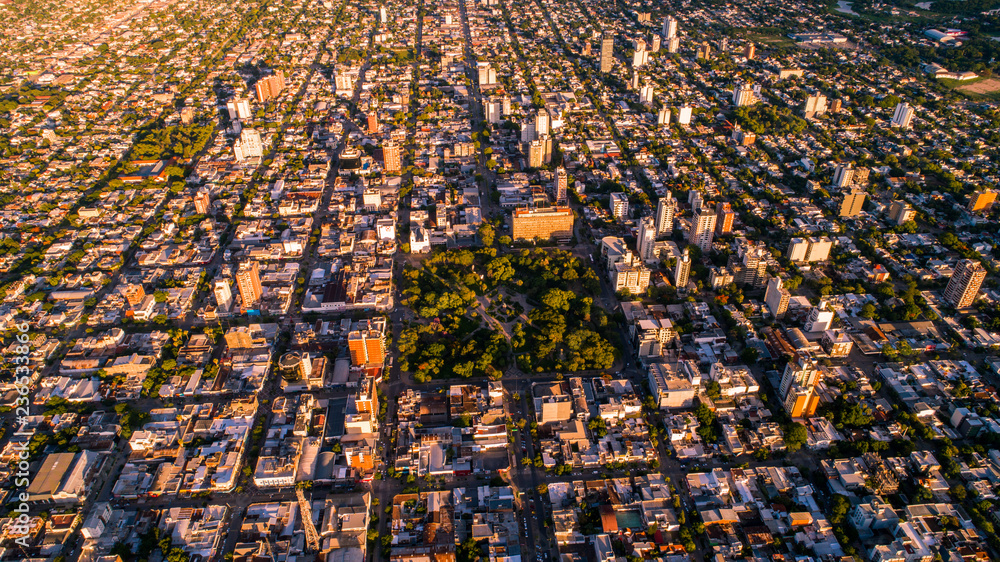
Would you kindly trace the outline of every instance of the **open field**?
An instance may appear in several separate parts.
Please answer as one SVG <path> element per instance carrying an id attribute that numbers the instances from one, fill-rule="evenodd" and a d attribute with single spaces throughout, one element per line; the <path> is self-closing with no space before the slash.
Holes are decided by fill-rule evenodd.
<path id="1" fill-rule="evenodd" d="M 992 97 L 1000 93 L 1000 79 L 992 78 L 977 80 L 971 83 L 954 87 L 959 91 L 966 94 L 974 96 Z"/>

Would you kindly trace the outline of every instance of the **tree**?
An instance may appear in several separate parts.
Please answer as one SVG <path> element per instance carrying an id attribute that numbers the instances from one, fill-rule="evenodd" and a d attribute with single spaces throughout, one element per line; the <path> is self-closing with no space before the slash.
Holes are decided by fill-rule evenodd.
<path id="1" fill-rule="evenodd" d="M 488 247 L 494 245 L 495 233 L 495 229 L 490 223 L 483 221 L 478 230 L 478 235 L 480 240 L 483 245 Z"/>
<path id="2" fill-rule="evenodd" d="M 870 319 L 874 319 L 876 315 L 876 309 L 874 305 L 870 303 L 866 303 L 862 308 L 859 314 L 863 318 Z"/>
<path id="3" fill-rule="evenodd" d="M 850 501 L 845 497 L 839 494 L 834 494 L 831 500 L 831 511 L 830 522 L 834 525 L 840 525 L 844 523 L 846 518 L 847 513 L 851 506 Z"/>
<path id="4" fill-rule="evenodd" d="M 802 423 L 794 422 L 785 427 L 784 439 L 787 449 L 792 452 L 799 450 L 802 446 L 806 444 L 808 436 L 806 428 Z"/>
<path id="5" fill-rule="evenodd" d="M 740 357 L 741 361 L 747 364 L 752 364 L 756 363 L 759 355 L 759 351 L 754 347 L 747 347 L 741 352 Z"/>

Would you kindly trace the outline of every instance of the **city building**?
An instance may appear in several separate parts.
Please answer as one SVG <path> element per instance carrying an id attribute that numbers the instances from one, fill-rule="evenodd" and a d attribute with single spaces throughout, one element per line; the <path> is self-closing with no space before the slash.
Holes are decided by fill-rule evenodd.
<path id="1" fill-rule="evenodd" d="M 234 154 L 237 161 L 241 163 L 246 162 L 252 164 L 259 162 L 263 154 L 263 147 L 259 132 L 253 129 L 242 129 L 240 136 L 234 144 Z"/>
<path id="2" fill-rule="evenodd" d="M 716 213 L 711 209 L 705 206 L 695 207 L 691 222 L 688 239 L 689 243 L 698 247 L 706 254 L 711 250 L 717 219 Z"/>
<path id="3" fill-rule="evenodd" d="M 640 295 L 645 294 L 649 286 L 651 271 L 637 259 L 630 262 L 621 261 L 613 265 L 609 273 L 612 288 L 615 292 L 626 291 L 633 295 Z"/>
<path id="4" fill-rule="evenodd" d="M 487 62 L 480 62 L 478 65 L 478 79 L 480 87 L 495 85 L 497 81 L 496 70 Z"/>
<path id="5" fill-rule="evenodd" d="M 988 212 L 992 207 L 996 201 L 998 192 L 995 190 L 985 189 L 987 190 L 978 190 L 972 193 L 969 198 L 969 203 L 967 209 L 971 212 L 977 212 L 981 211 Z"/>
<path id="6" fill-rule="evenodd" d="M 227 102 L 227 109 L 230 121 L 235 119 L 244 120 L 251 118 L 252 115 L 248 100 L 237 98 Z"/>
<path id="7" fill-rule="evenodd" d="M 515 209 L 512 214 L 512 236 L 514 240 L 532 240 L 536 238 L 545 240 L 552 238 L 571 238 L 573 234 L 574 215 L 569 207 L 552 207 L 535 209 L 521 208 Z"/>
<path id="8" fill-rule="evenodd" d="M 677 32 L 678 22 L 673 16 L 666 16 L 663 21 L 661 34 L 664 40 L 669 40 L 677 37 Z"/>
<path id="9" fill-rule="evenodd" d="M 401 148 L 398 142 L 391 140 L 390 141 L 386 141 L 382 148 L 383 162 L 383 168 L 386 173 L 396 173 L 401 171 Z"/>
<path id="10" fill-rule="evenodd" d="M 120 291 L 128 304 L 133 307 L 140 305 L 146 297 L 146 293 L 142 285 L 138 283 L 133 284 L 129 284 L 122 288 Z"/>
<path id="11" fill-rule="evenodd" d="M 278 97 L 285 86 L 285 80 L 283 71 L 277 71 L 274 75 L 259 79 L 255 85 L 255 89 L 258 102 L 263 103 Z"/>
<path id="12" fill-rule="evenodd" d="M 768 280 L 765 295 L 765 303 L 769 311 L 774 318 L 782 318 L 787 310 L 791 295 L 788 290 L 783 288 L 781 278 L 777 277 L 773 277 Z"/>
<path id="13" fill-rule="evenodd" d="M 671 194 L 668 190 L 665 195 L 658 200 L 655 216 L 655 224 L 657 237 L 668 235 L 673 231 L 673 222 L 676 203 Z"/>
<path id="14" fill-rule="evenodd" d="M 535 130 L 536 138 L 540 138 L 544 135 L 548 135 L 552 132 L 550 130 L 551 118 L 548 112 L 545 108 L 540 108 L 537 113 L 535 120 Z"/>
<path id="15" fill-rule="evenodd" d="M 735 107 L 742 107 L 754 105 L 758 100 L 756 95 L 752 86 L 748 84 L 741 84 L 736 87 L 733 92 L 733 103 Z"/>
<path id="16" fill-rule="evenodd" d="M 379 131 L 379 122 L 378 115 L 377 111 L 373 110 L 367 113 L 367 126 L 369 135 L 376 135 Z"/>
<path id="17" fill-rule="evenodd" d="M 655 90 L 653 84 L 645 83 L 640 89 L 639 101 L 643 104 L 648 106 L 653 104 Z"/>
<path id="18" fill-rule="evenodd" d="M 386 322 L 384 318 L 377 318 L 358 322 L 348 334 L 348 346 L 352 365 L 366 368 L 383 366 L 386 352 L 385 337 Z"/>
<path id="19" fill-rule="evenodd" d="M 854 185 L 854 175 L 855 171 L 853 164 L 847 163 L 849 164 L 838 164 L 835 169 L 833 177 L 833 186 L 838 189 L 847 189 Z"/>
<path id="20" fill-rule="evenodd" d="M 656 260 L 656 230 L 653 217 L 645 217 L 639 220 L 637 242 L 637 251 L 640 260 L 647 262 Z"/>
<path id="21" fill-rule="evenodd" d="M 827 237 L 812 237 L 808 238 L 791 238 L 788 249 L 786 253 L 787 258 L 793 263 L 806 262 L 814 262 L 827 261 L 833 246 L 833 240 Z"/>
<path id="22" fill-rule="evenodd" d="M 229 282 L 225 280 L 217 280 L 214 285 L 213 292 L 216 301 L 217 309 L 221 312 L 226 313 L 230 311 L 233 303 L 231 288 Z"/>
<path id="23" fill-rule="evenodd" d="M 910 106 L 906 102 L 902 102 L 896 105 L 891 122 L 891 126 L 896 128 L 909 129 L 914 115 L 914 108 Z"/>
<path id="24" fill-rule="evenodd" d="M 814 387 L 803 387 L 795 385 L 791 387 L 784 397 L 783 405 L 789 416 L 794 420 L 804 420 L 814 416 L 819 404 L 819 396 L 816 392 Z"/>
<path id="25" fill-rule="evenodd" d="M 200 190 L 193 196 L 193 201 L 196 213 L 201 214 L 208 214 L 211 203 L 210 195 L 208 191 Z"/>
<path id="26" fill-rule="evenodd" d="M 858 216 L 863 208 L 867 193 L 862 190 L 853 190 L 844 195 L 839 211 L 839 216 L 843 218 L 850 218 Z"/>
<path id="27" fill-rule="evenodd" d="M 749 61 L 755 59 L 756 49 L 754 43 L 748 43 L 745 47 L 743 53 L 745 58 Z"/>
<path id="28" fill-rule="evenodd" d="M 537 139 L 530 141 L 528 148 L 528 162 L 527 164 L 529 168 L 538 168 L 542 166 L 544 162 L 544 145 L 542 141 Z"/>
<path id="29" fill-rule="evenodd" d="M 690 125 L 691 121 L 692 113 L 692 108 L 689 106 L 683 106 L 678 109 L 676 118 L 679 125 L 683 125 L 685 126 Z"/>
<path id="30" fill-rule="evenodd" d="M 563 166 L 559 166 L 556 171 L 555 199 L 557 204 L 564 204 L 567 202 L 568 194 L 568 175 L 566 170 Z"/>
<path id="31" fill-rule="evenodd" d="M 645 40 L 640 39 L 635 43 L 637 43 L 633 53 L 633 62 L 632 66 L 636 69 L 640 68 L 648 63 L 649 56 L 649 52 L 646 47 Z"/>
<path id="32" fill-rule="evenodd" d="M 237 286 L 242 300 L 242 305 L 244 309 L 250 309 L 258 304 L 263 294 L 259 273 L 259 267 L 258 262 L 254 261 L 241 263 L 236 275 Z"/>
<path id="33" fill-rule="evenodd" d="M 692 382 L 692 377 L 700 383 L 700 373 L 696 364 L 687 361 L 680 363 L 654 363 L 649 366 L 647 376 L 649 387 L 658 409 L 692 408 L 694 404 L 694 400 L 697 394 L 696 386 Z"/>
<path id="34" fill-rule="evenodd" d="M 681 289 L 686 288 L 689 280 L 691 267 L 691 261 L 688 248 L 684 248 L 682 255 L 676 262 L 674 270 L 674 284 L 677 289 Z"/>
<path id="35" fill-rule="evenodd" d="M 901 225 L 911 220 L 914 220 L 916 216 L 916 212 L 909 203 L 899 200 L 894 200 L 890 205 L 888 216 L 889 220 L 897 225 Z"/>
<path id="36" fill-rule="evenodd" d="M 706 41 L 699 45 L 696 51 L 696 59 L 701 60 L 709 60 L 711 56 L 711 45 Z"/>
<path id="37" fill-rule="evenodd" d="M 671 112 L 669 108 L 665 107 L 661 107 L 658 111 L 657 116 L 657 126 L 664 126 L 669 125 L 671 116 Z"/>
<path id="38" fill-rule="evenodd" d="M 956 265 L 944 292 L 944 300 L 955 307 L 960 309 L 969 307 L 974 303 L 987 272 L 980 262 L 963 258 Z"/>
<path id="39" fill-rule="evenodd" d="M 821 300 L 820 304 L 812 309 L 804 325 L 803 330 L 808 333 L 817 332 L 825 332 L 830 329 L 834 318 L 834 311 L 826 309 L 826 303 Z"/>
<path id="40" fill-rule="evenodd" d="M 613 66 L 614 52 L 614 46 L 615 40 L 614 35 L 606 33 L 602 38 L 601 42 L 600 61 L 600 70 L 602 73 L 606 73 L 610 72 Z"/>
<path id="41" fill-rule="evenodd" d="M 722 236 L 732 232 L 733 225 L 735 218 L 735 213 L 730 202 L 719 202 L 716 211 L 717 216 L 716 225 L 716 235 Z"/>
<path id="42" fill-rule="evenodd" d="M 618 220 L 623 220 L 628 217 L 629 205 L 627 194 L 620 192 L 610 193 L 610 208 L 612 217 Z"/>
<path id="43" fill-rule="evenodd" d="M 795 355 L 786 365 L 783 371 L 779 390 L 782 396 L 785 396 L 794 385 L 805 387 L 811 387 L 816 385 L 820 379 L 820 371 L 817 369 L 815 361 L 810 355 L 801 353 Z"/>
<path id="44" fill-rule="evenodd" d="M 805 419 L 813 416 L 818 408 L 819 397 L 815 390 L 816 385 L 820 379 L 820 373 L 812 357 L 807 354 L 797 354 L 785 365 L 780 384 L 780 393 L 783 398 L 783 404 L 790 417 L 794 419 Z"/>
<path id="45" fill-rule="evenodd" d="M 808 96 L 805 102 L 803 112 L 805 118 L 810 119 L 825 114 L 828 108 L 826 96 L 820 94 Z"/>

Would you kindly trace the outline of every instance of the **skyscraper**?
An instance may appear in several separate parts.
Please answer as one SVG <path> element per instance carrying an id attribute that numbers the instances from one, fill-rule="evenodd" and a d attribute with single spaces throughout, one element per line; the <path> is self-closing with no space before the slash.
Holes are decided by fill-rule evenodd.
<path id="1" fill-rule="evenodd" d="M 401 169 L 400 146 L 396 141 L 389 140 L 382 147 L 383 161 L 383 169 L 387 172 L 399 172 Z"/>
<path id="2" fill-rule="evenodd" d="M 785 365 L 780 384 L 780 391 L 785 408 L 793 419 L 798 419 L 810 417 L 815 413 L 819 401 L 815 391 L 815 387 L 821 377 L 812 357 L 807 354 L 796 354 L 794 358 Z"/>
<path id="3" fill-rule="evenodd" d="M 563 166 L 559 166 L 556 171 L 556 182 L 555 195 L 557 204 L 564 204 L 567 199 L 568 183 L 568 175 L 566 170 Z"/>
<path id="4" fill-rule="evenodd" d="M 675 201 L 669 191 L 663 197 L 658 200 L 655 218 L 656 233 L 658 237 L 670 234 L 673 230 L 673 222 L 675 206 Z"/>
<path id="5" fill-rule="evenodd" d="M 997 199 L 997 191 L 987 189 L 985 190 L 978 190 L 969 196 L 969 202 L 967 208 L 970 212 L 989 211 Z"/>
<path id="6" fill-rule="evenodd" d="M 379 366 L 383 364 L 385 356 L 385 344 L 384 325 L 369 321 L 361 321 L 348 335 L 348 345 L 352 364 L 361 367 Z"/>
<path id="7" fill-rule="evenodd" d="M 377 134 L 379 130 L 379 126 L 378 115 L 377 111 L 373 110 L 367 113 L 367 121 L 368 133 L 371 135 Z"/>
<path id="8" fill-rule="evenodd" d="M 667 107 L 661 107 L 658 112 L 657 121 L 657 126 L 665 126 L 670 124 L 671 111 Z"/>
<path id="9" fill-rule="evenodd" d="M 528 168 L 537 168 L 543 166 L 544 154 L 544 146 L 542 140 L 533 140 L 529 143 L 528 150 Z"/>
<path id="10" fill-rule="evenodd" d="M 833 185 L 839 189 L 845 189 L 850 187 L 853 185 L 855 170 L 852 164 L 838 164 L 835 169 L 833 177 Z"/>
<path id="11" fill-rule="evenodd" d="M 541 136 L 550 134 L 550 125 L 551 121 L 550 116 L 547 110 L 541 107 L 536 114 L 535 129 L 536 138 Z"/>
<path id="12" fill-rule="evenodd" d="M 620 220 L 626 218 L 628 215 L 628 208 L 629 204 L 627 195 L 622 192 L 615 192 L 610 195 L 610 207 L 612 216 L 616 219 Z"/>
<path id="13" fill-rule="evenodd" d="M 283 71 L 277 71 L 274 75 L 264 78 L 259 79 L 255 85 L 256 96 L 259 102 L 264 103 L 272 99 L 276 98 L 285 87 L 285 80 Z"/>
<path id="14" fill-rule="evenodd" d="M 664 19 L 662 27 L 662 35 L 664 40 L 669 40 L 677 36 L 677 20 L 671 16 L 669 16 Z"/>
<path id="15" fill-rule="evenodd" d="M 700 206 L 695 208 L 689 232 L 689 243 L 698 247 L 705 253 L 711 250 L 717 218 L 717 216 L 713 210 L 704 206 Z"/>
<path id="16" fill-rule="evenodd" d="M 385 6 L 386 5 L 380 5 L 380 23 L 386 23 L 388 18 L 387 17 L 387 10 Z"/>
<path id="17" fill-rule="evenodd" d="M 683 106 L 678 109 L 676 120 L 678 124 L 683 125 L 687 125 L 691 124 L 692 110 L 691 106 Z"/>
<path id="18" fill-rule="evenodd" d="M 615 40 L 614 35 L 607 33 L 602 37 L 601 45 L 600 62 L 600 70 L 603 74 L 611 71 L 613 65 L 614 51 L 614 44 Z"/>
<path id="19" fill-rule="evenodd" d="M 259 302 L 262 295 L 262 289 L 259 274 L 259 264 L 255 261 L 241 263 L 238 271 L 236 277 L 238 288 L 244 309 L 252 308 Z"/>
<path id="20" fill-rule="evenodd" d="M 914 115 L 914 108 L 910 106 L 905 102 L 900 102 L 895 108 L 891 122 L 891 126 L 904 129 L 909 129 Z"/>
<path id="21" fill-rule="evenodd" d="M 716 234 L 721 236 L 730 233 L 732 230 L 735 214 L 730 203 L 728 202 L 720 202 L 717 206 L 716 212 L 718 217 L 716 224 Z"/>
<path id="22" fill-rule="evenodd" d="M 638 227 L 637 248 L 639 258 L 643 261 L 651 261 L 656 259 L 655 247 L 656 235 L 656 230 L 653 217 L 644 217 L 640 222 Z"/>
<path id="23" fill-rule="evenodd" d="M 699 46 L 696 51 L 696 59 L 706 60 L 710 59 L 711 53 L 711 48 L 710 44 L 706 41 Z"/>
<path id="24" fill-rule="evenodd" d="M 642 86 L 640 90 L 640 103 L 647 105 L 652 105 L 654 97 L 655 90 L 653 85 L 647 83 Z"/>
<path id="25" fill-rule="evenodd" d="M 916 210 L 915 212 L 908 202 L 900 200 L 894 200 L 891 204 L 889 209 L 888 218 L 897 225 L 901 225 L 912 219 L 916 216 Z"/>
<path id="26" fill-rule="evenodd" d="M 674 284 L 677 289 L 681 289 L 687 286 L 690 274 L 691 266 L 691 262 L 689 254 L 689 250 L 686 246 L 682 254 L 681 258 L 676 261 L 674 272 Z"/>
<path id="27" fill-rule="evenodd" d="M 232 294 L 230 284 L 225 280 L 219 280 L 215 282 L 213 291 L 217 306 L 218 309 L 224 312 L 229 312 L 232 306 Z"/>
<path id="28" fill-rule="evenodd" d="M 211 206 L 210 192 L 202 190 L 197 192 L 193 197 L 193 201 L 196 213 L 201 214 L 207 214 Z"/>
<path id="29" fill-rule="evenodd" d="M 987 272 L 980 262 L 967 259 L 963 259 L 957 263 L 952 275 L 946 287 L 944 294 L 944 300 L 959 309 L 969 307 L 974 303 Z"/>
<path id="30" fill-rule="evenodd" d="M 765 293 L 765 304 L 772 315 L 776 318 L 781 318 L 787 310 L 790 299 L 790 294 L 788 290 L 783 288 L 781 278 L 777 277 L 773 277 L 768 280 Z"/>
<path id="31" fill-rule="evenodd" d="M 853 190 L 845 195 L 840 208 L 839 216 L 845 218 L 849 218 L 857 216 L 861 211 L 867 195 L 865 191 L 859 190 Z"/>
<path id="32" fill-rule="evenodd" d="M 752 86 L 748 84 L 741 84 L 734 89 L 733 96 L 733 102 L 736 107 L 743 107 L 752 105 L 756 103 L 757 99 Z"/>
<path id="33" fill-rule="evenodd" d="M 494 98 L 489 98 L 484 105 L 484 109 L 486 120 L 493 125 L 501 122 L 502 110 L 501 100 Z"/>
<path id="34" fill-rule="evenodd" d="M 744 57 L 748 60 L 753 60 L 755 57 L 755 44 L 749 42 L 744 49 Z"/>

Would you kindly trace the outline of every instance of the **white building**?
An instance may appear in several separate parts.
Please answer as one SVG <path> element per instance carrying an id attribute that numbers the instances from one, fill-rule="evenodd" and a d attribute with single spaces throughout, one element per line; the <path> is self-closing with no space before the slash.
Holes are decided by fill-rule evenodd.
<path id="1" fill-rule="evenodd" d="M 655 221 L 656 233 L 658 237 L 670 234 L 673 230 L 673 223 L 675 208 L 675 201 L 669 191 L 658 201 L 656 210 Z"/>
<path id="2" fill-rule="evenodd" d="M 234 145 L 234 154 L 237 162 L 242 162 L 252 160 L 259 160 L 263 154 L 263 149 L 260 135 L 255 129 L 243 129 L 239 138 Z"/>
<path id="3" fill-rule="evenodd" d="M 622 192 L 611 193 L 610 200 L 610 208 L 612 216 L 616 219 L 622 220 L 628 217 L 628 210 L 629 204 L 627 195 Z"/>
<path id="4" fill-rule="evenodd" d="M 681 125 L 690 125 L 691 121 L 692 113 L 692 108 L 689 106 L 683 106 L 678 109 L 677 118 L 677 123 Z"/>
<path id="5" fill-rule="evenodd" d="M 656 254 L 656 241 L 657 233 L 653 217 L 645 217 L 639 222 L 637 241 L 637 248 L 639 259 L 645 262 L 655 261 L 657 257 Z"/>
<path id="6" fill-rule="evenodd" d="M 227 103 L 227 108 L 230 120 L 237 119 L 244 120 L 250 118 L 252 114 L 247 100 L 237 98 L 228 102 Z"/>
<path id="7" fill-rule="evenodd" d="M 896 128 L 909 129 L 914 115 L 914 108 L 910 106 L 905 102 L 900 102 L 895 108 L 891 122 L 891 126 Z"/>

